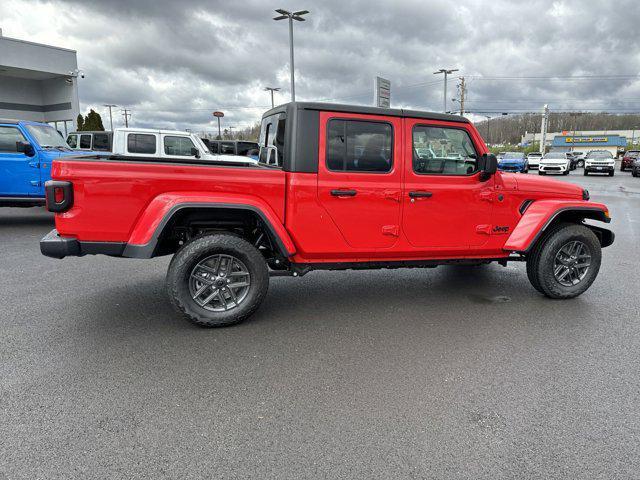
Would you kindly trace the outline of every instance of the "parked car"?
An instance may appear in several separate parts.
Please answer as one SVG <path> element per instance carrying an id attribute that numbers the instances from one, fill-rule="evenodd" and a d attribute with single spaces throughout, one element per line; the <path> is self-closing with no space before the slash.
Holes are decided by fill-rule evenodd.
<path id="1" fill-rule="evenodd" d="M 585 158 L 584 175 L 586 176 L 590 173 L 607 173 L 611 176 L 614 176 L 615 166 L 615 160 L 613 156 L 609 151 L 603 150 L 589 151 Z"/>
<path id="2" fill-rule="evenodd" d="M 111 152 L 113 140 L 113 132 L 109 131 L 81 131 L 79 132 L 71 132 L 67 135 L 66 142 L 69 147 L 74 150 L 87 150 Z"/>
<path id="3" fill-rule="evenodd" d="M 566 175 L 570 174 L 571 166 L 571 156 L 566 152 L 549 152 L 544 155 L 540 162 L 538 171 L 539 175 L 545 175 L 548 173 L 556 173 Z"/>
<path id="4" fill-rule="evenodd" d="M 634 161 L 639 157 L 640 151 L 636 150 L 628 150 L 624 155 L 621 160 L 620 171 L 624 171 L 632 169 Z"/>
<path id="5" fill-rule="evenodd" d="M 77 152 L 68 147 L 62 135 L 49 124 L 29 121 L 0 119 L 0 206 L 8 206 L 31 207 L 45 204 L 45 182 L 50 179 L 50 168 L 53 160 L 62 157 L 96 152 Z"/>
<path id="6" fill-rule="evenodd" d="M 538 169 L 539 163 L 540 163 L 540 159 L 543 157 L 542 153 L 536 152 L 532 152 L 527 155 L 527 159 L 529 168 L 532 169 Z"/>
<path id="7" fill-rule="evenodd" d="M 132 157 L 151 157 L 163 159 L 180 160 L 190 163 L 211 162 L 220 162 L 249 164 L 253 165 L 258 164 L 257 160 L 244 156 L 212 154 L 199 137 L 190 132 L 174 130 L 140 129 L 136 128 L 119 128 L 114 130 L 112 154 L 119 156 Z"/>
<path id="8" fill-rule="evenodd" d="M 566 152 L 566 157 L 568 158 L 569 162 L 569 170 L 572 171 L 577 169 L 577 159 L 576 155 L 572 152 Z"/>
<path id="9" fill-rule="evenodd" d="M 640 156 L 638 156 L 634 161 L 633 165 L 632 166 L 632 176 L 635 177 L 640 177 Z"/>
<path id="10" fill-rule="evenodd" d="M 211 152 L 211 153 L 225 155 L 233 155 L 246 156 L 258 160 L 258 156 L 259 148 L 258 144 L 259 143 L 239 140 L 211 140 L 202 138 L 202 140 Z"/>
<path id="11" fill-rule="evenodd" d="M 56 258 L 93 254 L 137 258 L 173 255 L 166 281 L 169 297 L 175 308 L 193 322 L 205 326 L 225 326 L 243 321 L 259 307 L 267 292 L 270 275 L 301 276 L 313 270 L 388 268 L 526 261 L 528 277 L 534 288 L 550 298 L 572 298 L 586 291 L 597 276 L 601 260 L 601 249 L 614 241 L 613 232 L 583 220 L 610 221 L 607 205 L 590 201 L 588 192 L 576 184 L 501 173 L 476 128 L 464 117 L 434 113 L 329 104 L 292 102 L 266 112 L 261 122 L 259 165 L 198 162 L 161 156 L 162 137 L 176 136 L 173 132 L 150 138 L 130 137 L 147 133 L 127 133 L 129 147 L 144 148 L 142 162 L 131 162 L 131 157 L 116 155 L 88 160 L 63 159 L 53 162 L 53 181 L 47 183 L 47 206 L 55 215 L 55 227 L 40 243 L 42 254 Z M 419 147 L 435 154 L 418 156 Z"/>
<path id="12" fill-rule="evenodd" d="M 585 152 L 577 151 L 572 151 L 573 156 L 575 161 L 575 164 L 576 168 L 583 168 L 584 166 L 584 161 L 586 154 Z"/>
<path id="13" fill-rule="evenodd" d="M 498 162 L 498 169 L 502 171 L 509 172 L 515 172 L 528 173 L 528 161 L 523 152 L 506 152 L 504 156 Z"/>

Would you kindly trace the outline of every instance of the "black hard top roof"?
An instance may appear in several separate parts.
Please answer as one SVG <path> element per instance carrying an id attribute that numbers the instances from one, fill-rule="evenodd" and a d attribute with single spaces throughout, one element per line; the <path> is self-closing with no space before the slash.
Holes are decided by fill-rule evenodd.
<path id="1" fill-rule="evenodd" d="M 463 116 L 431 112 L 402 109 L 384 108 L 342 104 L 338 104 L 315 102 L 289 102 L 274 108 L 264 113 L 263 117 L 293 109 L 342 112 L 347 113 L 366 114 L 412 118 L 446 121 L 464 123 L 472 123 Z"/>

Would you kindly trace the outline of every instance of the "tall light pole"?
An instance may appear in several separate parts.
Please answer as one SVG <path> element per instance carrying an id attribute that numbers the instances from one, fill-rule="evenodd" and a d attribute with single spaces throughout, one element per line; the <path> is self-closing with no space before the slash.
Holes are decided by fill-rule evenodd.
<path id="1" fill-rule="evenodd" d="M 221 131 L 221 126 L 220 119 L 224 117 L 224 113 L 220 111 L 216 111 L 212 113 L 214 117 L 217 118 L 218 126 L 218 136 L 217 140 L 222 140 Z"/>
<path id="2" fill-rule="evenodd" d="M 300 21 L 306 21 L 302 16 L 309 13 L 308 9 L 294 12 L 289 12 L 283 9 L 277 9 L 276 12 L 280 14 L 280 16 L 272 18 L 277 21 L 288 19 L 289 23 L 290 56 L 290 67 L 291 89 L 291 101 L 295 101 L 295 93 L 294 70 L 294 52 L 293 29 L 293 20 Z"/>
<path id="3" fill-rule="evenodd" d="M 444 74 L 444 87 L 443 108 L 443 112 L 447 113 L 447 79 L 448 75 L 458 71 L 458 69 L 440 69 L 437 71 L 432 73 L 437 74 Z"/>
<path id="4" fill-rule="evenodd" d="M 112 108 L 115 107 L 119 106 L 118 105 L 112 104 L 104 104 L 105 107 L 108 107 L 109 111 L 110 123 L 110 128 L 113 133 L 112 111 Z"/>
<path id="5" fill-rule="evenodd" d="M 274 92 L 280 91 L 280 88 L 278 87 L 265 87 L 264 90 L 270 92 L 271 100 L 271 108 L 274 108 Z"/>
<path id="6" fill-rule="evenodd" d="M 632 140 L 631 144 L 632 148 L 635 143 L 635 132 L 637 128 L 638 130 L 638 126 L 633 126 L 632 135 Z"/>

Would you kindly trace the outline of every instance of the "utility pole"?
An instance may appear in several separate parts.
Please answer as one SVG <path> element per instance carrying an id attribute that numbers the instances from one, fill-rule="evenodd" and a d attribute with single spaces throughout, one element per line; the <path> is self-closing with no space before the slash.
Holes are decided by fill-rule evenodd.
<path id="1" fill-rule="evenodd" d="M 300 21 L 306 21 L 302 16 L 309 13 L 308 9 L 294 12 L 290 12 L 283 9 L 277 9 L 276 12 L 280 14 L 279 16 L 272 19 L 278 21 L 288 19 L 289 21 L 289 32 L 290 54 L 290 68 L 291 90 L 291 101 L 295 101 L 295 92 L 294 69 L 294 51 L 293 28 L 293 20 Z"/>
<path id="2" fill-rule="evenodd" d="M 465 110 L 464 106 L 466 94 L 465 76 L 461 77 L 459 77 L 460 81 L 460 85 L 459 83 L 458 86 L 460 93 L 460 115 L 464 117 Z"/>
<path id="3" fill-rule="evenodd" d="M 440 69 L 437 71 L 432 73 L 437 74 L 444 74 L 444 87 L 443 108 L 443 112 L 446 113 L 447 111 L 447 79 L 448 75 L 454 72 L 458 71 L 458 69 Z"/>
<path id="4" fill-rule="evenodd" d="M 122 114 L 124 118 L 125 122 L 125 127 L 128 128 L 128 121 L 131 116 L 130 110 L 129 110 L 125 108 L 122 110 Z"/>
<path id="5" fill-rule="evenodd" d="M 265 87 L 264 90 L 270 92 L 271 100 L 271 108 L 274 108 L 274 92 L 280 91 L 280 88 L 278 87 Z"/>
<path id="6" fill-rule="evenodd" d="M 545 151 L 546 142 L 546 138 L 548 126 L 549 109 L 546 103 L 543 108 L 543 112 L 541 126 L 541 131 L 540 150 L 539 150 L 542 155 L 544 155 Z"/>
<path id="7" fill-rule="evenodd" d="M 109 111 L 110 123 L 110 128 L 113 133 L 113 128 L 112 113 L 112 109 L 113 107 L 117 107 L 117 105 L 113 104 L 104 104 L 105 107 L 108 107 Z"/>

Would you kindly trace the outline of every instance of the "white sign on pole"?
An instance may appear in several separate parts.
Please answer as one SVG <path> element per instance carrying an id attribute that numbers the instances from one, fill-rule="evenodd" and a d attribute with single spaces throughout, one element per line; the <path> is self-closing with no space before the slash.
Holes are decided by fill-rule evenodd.
<path id="1" fill-rule="evenodd" d="M 374 106 L 385 108 L 390 108 L 391 82 L 388 80 L 380 77 L 376 77 L 375 82 L 375 89 Z"/>

